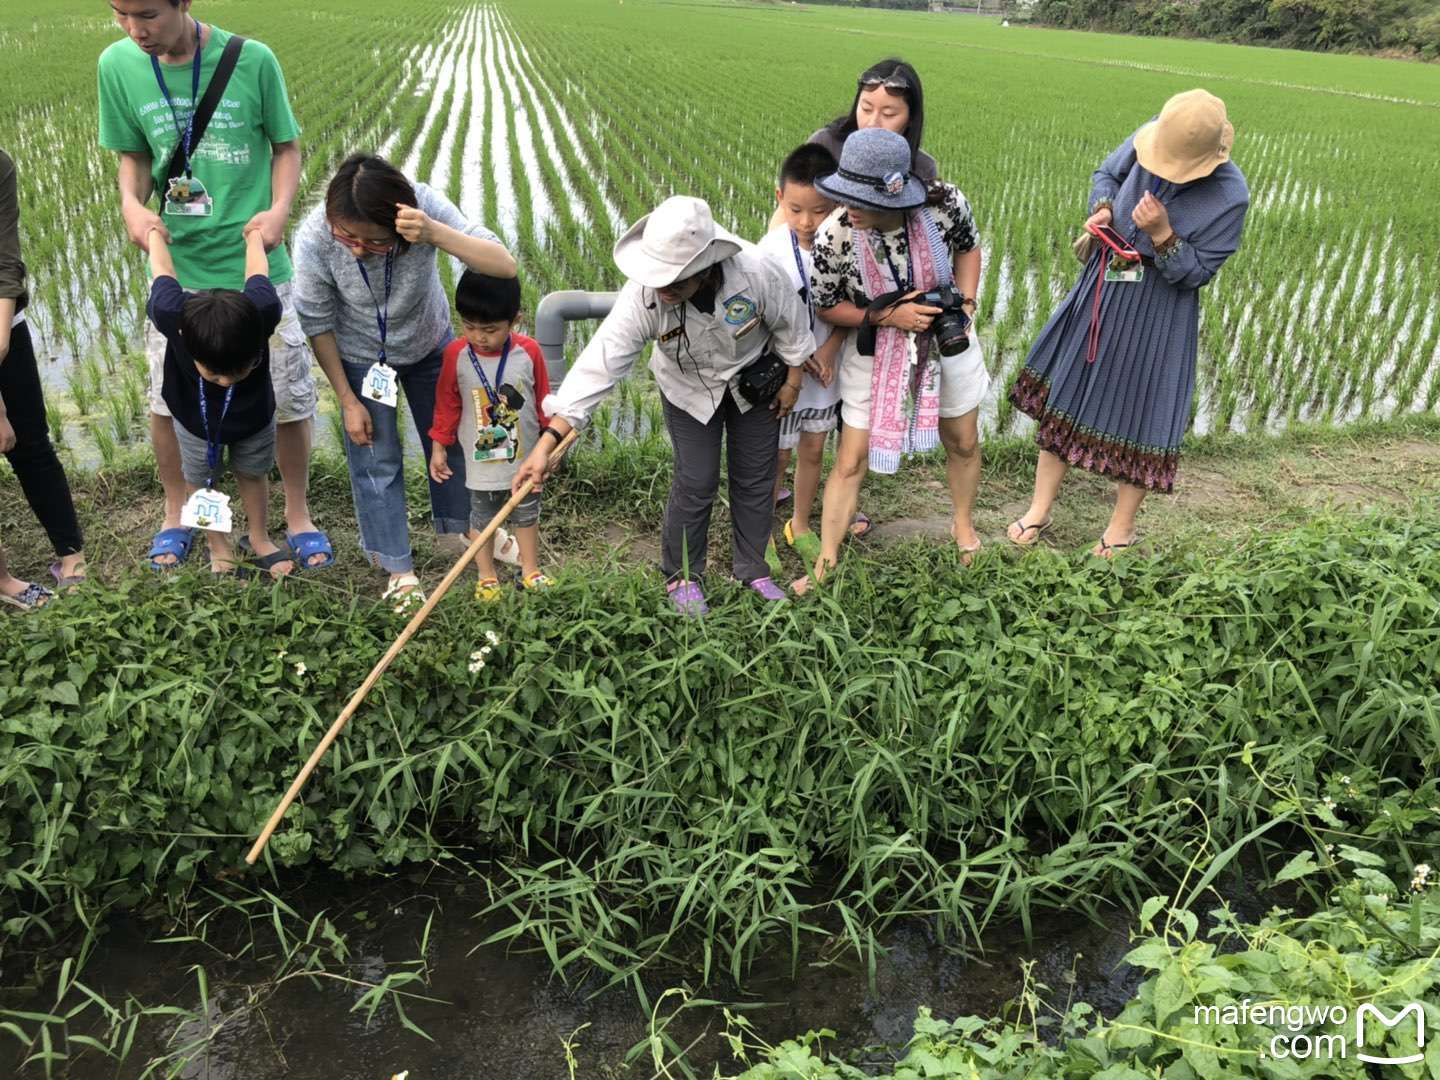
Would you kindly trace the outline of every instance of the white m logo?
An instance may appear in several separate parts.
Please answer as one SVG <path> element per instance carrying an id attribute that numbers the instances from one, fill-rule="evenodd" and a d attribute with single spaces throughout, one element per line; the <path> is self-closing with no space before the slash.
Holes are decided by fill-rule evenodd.
<path id="1" fill-rule="evenodd" d="M 1356 1045 L 1362 1048 L 1365 1044 L 1365 1021 L 1368 1013 L 1387 1028 L 1393 1028 L 1413 1012 L 1416 1026 L 1416 1046 L 1423 1050 L 1425 1043 L 1425 1023 L 1423 1010 L 1419 1002 L 1411 1002 L 1392 1018 L 1370 1003 L 1362 1004 L 1356 1011 Z M 1383 1064 L 1401 1064 L 1418 1063 L 1423 1060 L 1423 1053 L 1417 1053 L 1401 1057 L 1381 1057 L 1361 1053 L 1357 1054 L 1358 1059 L 1365 1062 Z"/>

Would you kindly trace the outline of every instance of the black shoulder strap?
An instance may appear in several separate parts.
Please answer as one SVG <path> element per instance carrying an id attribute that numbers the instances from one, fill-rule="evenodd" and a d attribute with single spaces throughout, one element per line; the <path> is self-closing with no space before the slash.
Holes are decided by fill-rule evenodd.
<path id="1" fill-rule="evenodd" d="M 239 55 L 247 39 L 239 35 L 232 35 L 227 42 L 213 75 L 196 109 L 193 126 L 191 143 L 192 155 L 199 146 L 214 112 L 238 62 Z M 183 144 L 178 143 L 167 168 L 167 179 L 173 179 L 184 173 L 185 159 Z"/>

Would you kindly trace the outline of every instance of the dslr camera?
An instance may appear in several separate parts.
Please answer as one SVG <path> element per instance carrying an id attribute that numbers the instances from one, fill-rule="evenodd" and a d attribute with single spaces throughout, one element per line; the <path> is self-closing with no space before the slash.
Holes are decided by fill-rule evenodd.
<path id="1" fill-rule="evenodd" d="M 946 285 L 926 292 L 913 298 L 914 303 L 943 309 L 932 319 L 931 330 L 941 354 L 948 357 L 962 353 L 970 347 L 969 329 L 972 321 L 965 313 L 961 306 L 966 298 L 952 285 Z"/>

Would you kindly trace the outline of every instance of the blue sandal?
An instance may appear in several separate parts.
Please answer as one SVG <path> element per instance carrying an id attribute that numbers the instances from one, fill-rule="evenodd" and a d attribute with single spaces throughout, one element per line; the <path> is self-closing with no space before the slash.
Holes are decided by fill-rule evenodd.
<path id="1" fill-rule="evenodd" d="M 286 538 L 298 570 L 319 570 L 330 566 L 335 560 L 333 548 L 327 535 L 322 531 L 317 530 L 303 533 L 287 533 Z M 326 556 L 323 562 L 312 564 L 308 561 L 318 554 Z"/>
<path id="2" fill-rule="evenodd" d="M 176 568 L 186 561 L 190 553 L 194 537 L 193 530 L 185 527 L 163 529 L 155 534 L 148 556 L 152 570 L 163 572 Z M 175 557 L 175 563 L 162 563 L 155 561 L 159 556 L 171 555 Z"/>

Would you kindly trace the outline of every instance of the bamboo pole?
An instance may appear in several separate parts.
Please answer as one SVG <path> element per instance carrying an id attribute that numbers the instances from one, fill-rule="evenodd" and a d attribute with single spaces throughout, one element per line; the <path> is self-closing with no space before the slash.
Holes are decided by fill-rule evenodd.
<path id="1" fill-rule="evenodd" d="M 308 779 L 385 671 L 483 546 L 510 514 L 533 490 L 533 482 L 527 482 L 512 496 L 461 556 L 362 683 L 309 757 L 269 819 L 244 861 L 253 866 L 263 852 L 273 834 Z M 561 439 L 549 460 L 555 464 L 575 439 L 578 432 L 574 428 Z"/>

